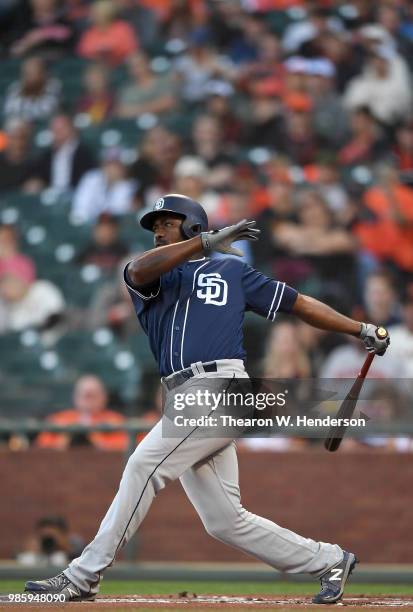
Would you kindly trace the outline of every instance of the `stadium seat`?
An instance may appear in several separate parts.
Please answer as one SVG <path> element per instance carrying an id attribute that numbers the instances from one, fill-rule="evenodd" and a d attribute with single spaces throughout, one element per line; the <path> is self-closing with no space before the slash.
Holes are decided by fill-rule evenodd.
<path id="1" fill-rule="evenodd" d="M 108 280 L 113 277 L 103 272 L 96 265 L 88 264 L 78 268 L 71 265 L 67 265 L 67 272 L 65 276 L 67 287 L 66 297 L 68 303 L 81 307 L 87 307 L 90 303 L 93 294 Z"/>
<path id="2" fill-rule="evenodd" d="M 139 366 L 143 368 L 150 367 L 156 367 L 156 365 L 152 352 L 151 352 L 147 338 L 143 333 L 137 333 L 130 336 L 124 342 L 124 347 L 134 355 L 135 359 Z"/>
<path id="3" fill-rule="evenodd" d="M 123 241 L 127 243 L 133 253 L 134 252 L 144 251 L 153 247 L 153 235 L 149 232 L 143 231 L 139 224 L 139 213 L 134 212 L 120 218 L 120 236 Z"/>

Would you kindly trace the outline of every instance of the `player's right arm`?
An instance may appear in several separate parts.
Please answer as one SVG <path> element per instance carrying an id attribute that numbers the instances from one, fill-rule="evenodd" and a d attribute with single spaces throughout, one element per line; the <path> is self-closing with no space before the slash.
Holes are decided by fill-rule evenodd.
<path id="1" fill-rule="evenodd" d="M 132 284 L 138 287 L 148 285 L 159 279 L 161 275 L 169 271 L 180 264 L 189 259 L 194 255 L 202 251 L 201 235 L 196 237 L 180 242 L 152 249 L 133 259 L 129 264 L 127 270 L 129 278 Z"/>
<path id="2" fill-rule="evenodd" d="M 255 221 L 248 221 L 244 219 L 236 224 L 217 231 L 203 232 L 198 236 L 172 244 L 158 247 L 144 253 L 131 261 L 127 269 L 128 278 L 134 286 L 139 287 L 150 285 L 159 279 L 161 275 L 169 271 L 198 253 L 208 253 L 214 251 L 242 256 L 242 252 L 232 246 L 232 242 L 240 240 L 257 240 L 260 231 L 255 228 Z"/>

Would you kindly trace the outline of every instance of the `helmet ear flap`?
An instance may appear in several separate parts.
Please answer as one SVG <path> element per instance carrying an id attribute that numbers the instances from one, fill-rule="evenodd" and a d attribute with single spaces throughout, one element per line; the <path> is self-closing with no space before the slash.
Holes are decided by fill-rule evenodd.
<path id="1" fill-rule="evenodd" d="M 185 237 L 186 238 L 191 238 L 196 236 L 200 234 L 202 230 L 202 228 L 201 223 L 195 222 L 191 223 L 191 221 L 187 219 L 185 219 L 182 224 L 181 229 L 181 231 Z"/>

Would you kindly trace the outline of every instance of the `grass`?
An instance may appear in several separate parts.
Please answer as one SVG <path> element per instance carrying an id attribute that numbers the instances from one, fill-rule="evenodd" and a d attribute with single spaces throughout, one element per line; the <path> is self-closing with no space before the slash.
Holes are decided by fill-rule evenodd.
<path id="1" fill-rule="evenodd" d="M 184 591 L 194 592 L 198 594 L 206 594 L 206 593 L 235 595 L 264 594 L 280 595 L 285 594 L 309 596 L 317 592 L 318 582 L 304 583 L 280 582 L 244 582 L 170 581 L 119 581 L 103 580 L 100 593 L 107 595 L 126 595 L 140 594 L 144 595 L 157 594 L 162 595 L 178 593 Z M 346 594 L 383 595 L 413 595 L 413 585 L 403 584 L 398 585 L 386 584 L 353 584 L 349 583 L 346 587 Z M 0 581 L 0 594 L 18 593 L 23 591 L 24 581 Z"/>

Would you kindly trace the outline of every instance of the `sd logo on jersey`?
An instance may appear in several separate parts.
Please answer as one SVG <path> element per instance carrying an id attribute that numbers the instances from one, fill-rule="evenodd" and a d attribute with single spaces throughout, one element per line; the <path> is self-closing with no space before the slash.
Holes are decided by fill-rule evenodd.
<path id="1" fill-rule="evenodd" d="M 202 273 L 198 275 L 197 283 L 197 287 L 200 287 L 196 294 L 199 299 L 205 300 L 205 304 L 211 304 L 219 306 L 223 306 L 227 303 L 228 289 L 227 281 L 224 280 L 219 273 Z"/>

